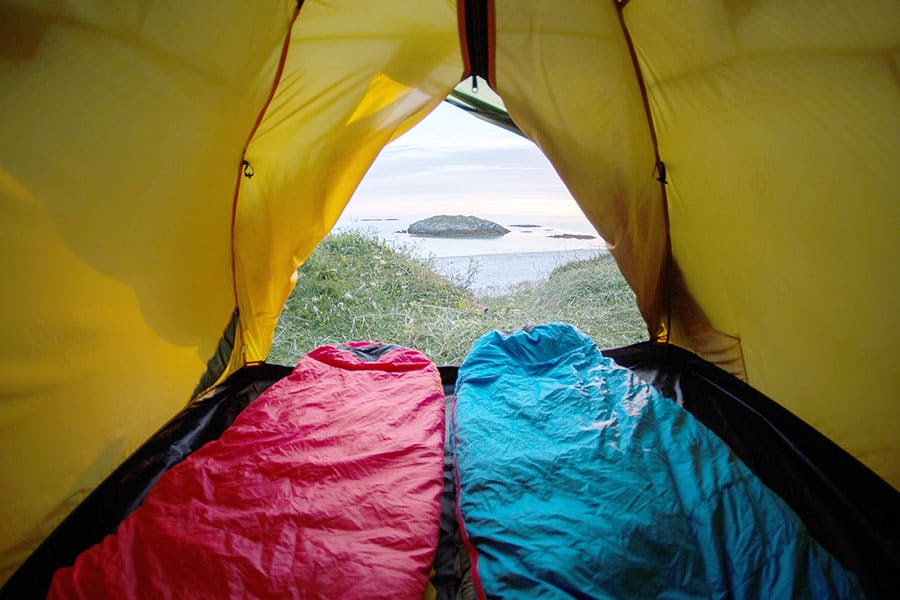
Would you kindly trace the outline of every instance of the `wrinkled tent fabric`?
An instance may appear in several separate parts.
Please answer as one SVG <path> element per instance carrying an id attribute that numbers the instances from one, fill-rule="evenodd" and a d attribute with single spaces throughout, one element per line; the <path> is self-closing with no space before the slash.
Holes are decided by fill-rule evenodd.
<path id="1" fill-rule="evenodd" d="M 225 1 L 212 10 L 200 4 L 91 2 L 0 4 L 0 126 L 5 141 L 0 147 L 1 254 L 5 293 L 0 300 L 3 394 L 0 416 L 0 581 L 108 474 L 186 402 L 234 309 L 230 260 L 230 208 L 241 151 L 270 89 L 294 6 L 289 1 L 256 6 L 240 1 Z"/>
<path id="2" fill-rule="evenodd" d="M 900 6 L 891 0 L 859 2 L 630 2 L 622 13 L 644 78 L 661 160 L 668 166 L 667 198 L 672 255 L 670 279 L 671 340 L 736 373 L 831 438 L 894 485 L 900 487 L 900 410 L 891 373 L 897 370 L 896 342 L 900 329 L 897 311 L 886 308 L 900 299 L 900 278 L 896 267 L 900 246 L 900 209 L 890 162 L 900 154 Z M 864 365 L 864 375 L 848 365 Z"/>
<path id="3" fill-rule="evenodd" d="M 606 241 L 634 292 L 652 334 L 694 351 L 771 396 L 843 446 L 895 486 L 900 485 L 900 414 L 893 390 L 900 319 L 883 302 L 900 298 L 900 279 L 896 270 L 900 208 L 894 189 L 892 159 L 900 153 L 900 89 L 896 75 L 900 58 L 900 11 L 894 1 L 829 2 L 827 8 L 800 2 L 659 2 L 636 0 L 624 3 L 568 2 L 564 11 L 553 2 L 496 2 L 496 89 L 517 125 L 544 151 L 584 211 Z M 658 184 L 655 158 L 666 164 L 666 185 Z M 866 364 L 866 376 L 856 376 L 843 364 Z M 843 399 L 865 397 L 865 408 Z"/>
<path id="4" fill-rule="evenodd" d="M 304 2 L 301 14 L 290 33 L 283 71 L 274 94 L 244 155 L 254 172 L 253 178 L 242 178 L 237 196 L 234 237 L 237 296 L 240 309 L 240 336 L 229 370 L 266 358 L 277 319 L 294 282 L 296 270 L 335 223 L 354 190 L 382 147 L 427 115 L 454 88 L 463 69 L 455 7 L 442 0 L 419 2 L 393 0 L 379 3 L 377 13 L 369 2 Z"/>
<path id="5" fill-rule="evenodd" d="M 0 192 L 9 210 L 2 223 L 3 272 L 15 293 L 0 300 L 2 340 L 19 341 L 3 346 L 3 381 L 12 396 L 0 406 L 0 481 L 0 581 L 5 581 L 41 540 L 104 478 L 189 399 L 237 303 L 240 309 L 237 340 L 226 375 L 246 363 L 265 359 L 280 306 L 292 288 L 295 270 L 337 218 L 352 191 L 380 149 L 440 102 L 459 80 L 463 68 L 455 7 L 447 2 L 395 0 L 380 3 L 376 13 L 369 2 L 307 2 L 295 22 L 296 2 L 266 3 L 266 7 L 237 2 L 182 7 L 180 3 L 158 2 L 111 7 L 101 1 L 56 8 L 0 6 L 2 126 L 7 142 L 0 150 Z M 119 402 L 120 390 L 131 390 L 131 402 Z M 245 177 L 243 159 L 254 169 Z"/>
<path id="6" fill-rule="evenodd" d="M 238 597 L 373 598 L 389 590 L 392 598 L 422 598 L 438 539 L 444 436 L 444 396 L 437 368 L 421 353 L 409 349 L 357 342 L 347 347 L 322 346 L 302 358 L 292 373 L 261 394 L 216 441 L 210 442 L 162 476 L 140 507 L 121 523 L 116 533 L 80 555 L 73 566 L 58 570 L 52 582 L 49 598 L 149 597 L 233 598 Z"/>
<path id="7" fill-rule="evenodd" d="M 190 397 L 236 308 L 239 314 L 233 351 L 223 376 L 266 357 L 275 323 L 297 267 L 334 222 L 379 149 L 425 116 L 467 73 L 459 4 L 443 0 L 351 0 L 194 5 L 159 0 L 111 7 L 103 1 L 61 5 L 25 1 L 0 5 L 0 122 L 6 143 L 0 148 L 0 196 L 5 207 L 0 247 L 6 292 L 0 300 L 4 395 L 0 408 L 0 581 L 6 577 L 75 505 Z M 900 320 L 891 306 L 900 293 L 896 271 L 900 217 L 893 179 L 895 157 L 900 155 L 900 95 L 895 74 L 900 63 L 900 13 L 894 0 L 837 0 L 824 6 L 775 0 L 746 3 L 575 0 L 571 2 L 493 0 L 489 34 L 492 83 L 518 127 L 546 153 L 590 220 L 609 243 L 655 339 L 677 343 L 739 375 L 814 426 L 897 487 L 900 483 L 894 342 L 900 335 Z"/>
<path id="8" fill-rule="evenodd" d="M 721 440 L 671 400 L 665 398 L 629 370 L 602 355 L 591 339 L 569 325 L 551 324 L 513 333 L 491 332 L 477 341 L 459 369 L 453 423 L 459 514 L 480 598 L 542 597 L 551 598 L 589 597 L 656 598 L 676 591 L 679 597 L 778 598 L 862 598 L 859 582 L 812 538 L 799 518 L 780 498 L 763 485 Z"/>

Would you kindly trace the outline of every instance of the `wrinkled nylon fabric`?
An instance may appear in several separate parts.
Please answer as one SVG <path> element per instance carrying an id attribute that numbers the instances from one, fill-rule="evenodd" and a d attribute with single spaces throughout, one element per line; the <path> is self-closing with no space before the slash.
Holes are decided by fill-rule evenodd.
<path id="1" fill-rule="evenodd" d="M 163 475 L 140 507 L 122 523 L 116 533 L 80 555 L 74 566 L 56 572 L 49 598 L 146 597 L 234 598 L 239 597 L 367 598 L 422 598 L 437 543 L 441 493 L 444 431 L 444 395 L 436 367 L 419 351 L 397 348 L 371 363 L 346 350 L 324 345 L 302 358 L 291 375 L 268 388 L 221 436 Z"/>
<path id="2" fill-rule="evenodd" d="M 665 300 L 661 295 L 668 242 L 662 186 L 656 179 L 656 163 L 652 135 L 635 69 L 614 1 L 572 0 L 561 10 L 558 2 L 546 0 L 496 0 L 496 90 L 517 125 L 546 155 L 589 220 L 604 239 L 636 297 L 636 301 L 654 339 L 664 334 Z"/>
<path id="3" fill-rule="evenodd" d="M 0 2 L 0 207 L 0 265 L 5 293 L 0 295 L 0 388 L 0 584 L 94 487 L 188 401 L 234 309 L 229 226 L 234 185 L 242 150 L 269 90 L 295 3 L 291 0 L 258 3 L 224 0 L 214 6 L 169 0 L 115 3 L 98 0 L 71 2 Z"/>
<path id="4" fill-rule="evenodd" d="M 661 158 L 668 167 L 667 193 L 673 261 L 671 341 L 736 374 L 743 369 L 748 382 L 832 439 L 896 487 L 900 485 L 900 408 L 894 388 L 900 316 L 884 304 L 900 298 L 897 257 L 900 252 L 900 206 L 896 189 L 896 157 L 900 155 L 900 15 L 896 0 L 834 0 L 824 3 L 760 0 L 752 2 L 629 2 L 622 11 L 644 76 Z M 863 373 L 846 365 L 866 365 Z M 735 349 L 743 368 L 734 364 Z"/>
<path id="5" fill-rule="evenodd" d="M 789 507 L 757 479 L 719 439 L 684 410 L 630 372 L 602 356 L 590 338 L 568 325 L 552 324 L 510 334 L 491 332 L 477 341 L 460 368 L 453 422 L 458 484 L 458 508 L 483 597 L 504 598 L 634 597 L 839 598 L 862 596 L 854 575 L 846 571 L 814 541 Z"/>
<path id="6" fill-rule="evenodd" d="M 455 4 L 442 0 L 382 0 L 374 10 L 372 2 L 356 0 L 305 0 L 292 29 L 283 72 L 275 93 L 244 156 L 254 169 L 253 178 L 242 178 L 237 203 L 234 241 L 236 290 L 240 314 L 240 333 L 227 371 L 232 372 L 249 361 L 266 360 L 277 319 L 294 284 L 297 269 L 336 222 L 360 181 L 383 147 L 425 117 L 455 87 L 463 71 Z"/>

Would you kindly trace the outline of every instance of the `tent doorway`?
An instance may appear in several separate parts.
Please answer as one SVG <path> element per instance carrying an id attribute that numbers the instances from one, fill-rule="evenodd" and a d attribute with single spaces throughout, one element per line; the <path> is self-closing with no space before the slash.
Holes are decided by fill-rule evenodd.
<path id="1" fill-rule="evenodd" d="M 531 141 L 470 116 L 444 102 L 421 123 L 386 147 L 360 184 L 333 231 L 299 270 L 297 287 L 284 305 L 268 362 L 293 365 L 302 354 L 322 344 L 363 338 L 418 347 L 440 364 L 458 364 L 476 338 L 489 329 L 512 329 L 549 321 L 568 321 L 594 336 L 604 348 L 647 340 L 647 332 L 630 291 L 599 235 L 590 224 L 542 152 Z M 508 233 L 497 235 L 417 235 L 408 231 L 414 222 L 440 215 L 473 216 L 501 225 Z M 596 302 L 582 301 L 600 292 Z"/>

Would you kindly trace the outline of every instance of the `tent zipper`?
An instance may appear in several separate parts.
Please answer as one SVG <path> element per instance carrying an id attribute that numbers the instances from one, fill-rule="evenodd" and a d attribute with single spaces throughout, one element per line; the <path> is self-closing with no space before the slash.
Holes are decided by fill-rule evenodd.
<path id="1" fill-rule="evenodd" d="M 465 36 L 469 59 L 469 68 L 472 79 L 472 92 L 477 94 L 478 88 L 477 78 L 480 77 L 489 83 L 488 18 L 488 0 L 465 0 L 464 8 L 465 12 Z"/>

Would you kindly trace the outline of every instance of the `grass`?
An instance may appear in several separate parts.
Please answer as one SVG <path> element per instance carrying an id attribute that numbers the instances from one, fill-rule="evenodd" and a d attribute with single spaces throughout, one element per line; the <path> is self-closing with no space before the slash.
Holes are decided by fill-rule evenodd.
<path id="1" fill-rule="evenodd" d="M 601 348 L 619 346 L 647 339 L 646 329 L 635 306 L 634 297 L 609 255 L 602 254 L 593 259 L 568 263 L 554 270 L 546 282 L 521 285 L 512 293 L 504 296 L 477 298 L 464 287 L 465 281 L 450 281 L 438 275 L 406 249 L 394 249 L 381 240 L 358 232 L 347 232 L 328 235 L 298 271 L 298 281 L 282 312 L 268 360 L 273 363 L 294 364 L 300 356 L 319 345 L 358 340 L 389 342 L 419 349 L 438 364 L 459 364 L 474 341 L 490 329 L 510 330 L 551 321 L 571 322 L 593 338 Z"/>

